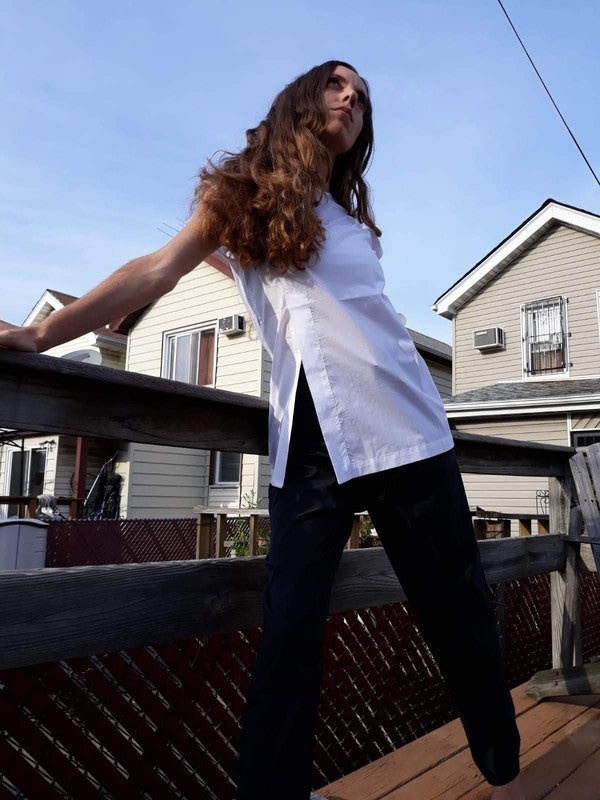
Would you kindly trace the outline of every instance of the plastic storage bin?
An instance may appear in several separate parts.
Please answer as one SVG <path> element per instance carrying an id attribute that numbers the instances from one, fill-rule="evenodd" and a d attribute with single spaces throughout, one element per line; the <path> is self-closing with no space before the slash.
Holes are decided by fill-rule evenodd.
<path id="1" fill-rule="evenodd" d="M 48 523 L 34 519 L 16 519 L 0 520 L 0 570 L 5 570 L 39 568 L 45 568 L 47 532 Z"/>

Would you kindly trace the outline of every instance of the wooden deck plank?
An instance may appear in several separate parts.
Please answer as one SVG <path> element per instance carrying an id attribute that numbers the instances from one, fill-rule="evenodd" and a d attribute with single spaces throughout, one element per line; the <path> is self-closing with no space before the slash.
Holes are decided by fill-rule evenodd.
<path id="1" fill-rule="evenodd" d="M 387 800 L 475 800 L 489 800 L 491 789 L 473 762 L 469 751 L 465 749 L 443 763 L 402 787 L 382 796 Z M 582 717 L 588 709 L 585 704 L 557 703 L 540 703 L 519 718 L 519 728 L 522 739 L 521 765 L 524 770 L 530 762 L 528 755 L 534 744 L 555 734 L 568 723 Z"/>
<path id="2" fill-rule="evenodd" d="M 407 783 L 467 747 L 465 735 L 460 720 L 456 719 L 449 723 L 389 754 L 378 759 L 348 775 L 317 790 L 319 794 L 337 800 L 380 800 L 393 788 Z M 525 693 L 525 684 L 511 690 L 517 716 L 521 715 L 538 704 Z M 423 748 L 423 742 L 426 738 L 431 745 Z"/>
<path id="3" fill-rule="evenodd" d="M 567 782 L 572 774 L 579 769 L 581 764 L 600 748 L 600 699 L 596 695 L 578 699 L 590 704 L 584 708 L 582 713 L 524 752 L 522 747 L 521 761 L 523 786 L 527 800 L 544 800 L 551 797 L 555 800 L 571 800 L 572 796 L 567 790 Z M 488 800 L 490 792 L 489 788 L 483 781 L 478 787 L 464 795 L 464 800 Z M 581 795 L 588 800 L 598 800 L 599 796 L 600 772 L 596 772 L 596 779 L 588 784 L 588 795 Z M 540 704 L 542 708 L 553 703 L 544 702 Z M 571 697 L 567 705 L 573 705 Z"/>
<path id="4" fill-rule="evenodd" d="M 600 796 L 600 739 L 598 735 L 599 729 L 597 726 L 595 733 L 597 748 L 566 780 L 545 797 L 546 800 L 597 800 Z"/>
<path id="5" fill-rule="evenodd" d="M 319 789 L 319 793 L 331 800 L 488 800 L 491 790 L 473 763 L 459 719 L 450 723 L 341 779 Z M 523 777 L 526 787 L 530 787 L 527 800 L 542 799 L 559 783 L 569 777 L 575 768 L 600 746 L 600 696 L 571 697 L 537 703 L 524 694 L 524 684 L 512 691 L 522 740 L 521 759 Z M 573 754 L 571 760 L 566 757 L 567 753 Z M 556 757 L 558 749 L 562 755 Z"/>

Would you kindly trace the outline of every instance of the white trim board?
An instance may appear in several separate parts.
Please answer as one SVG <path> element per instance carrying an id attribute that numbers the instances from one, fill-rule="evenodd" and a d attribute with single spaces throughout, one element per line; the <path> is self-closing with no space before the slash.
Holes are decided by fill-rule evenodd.
<path id="1" fill-rule="evenodd" d="M 534 407 L 521 405 L 521 406 L 497 406 L 482 407 L 481 405 L 472 407 L 468 409 L 464 408 L 453 410 L 446 408 L 446 414 L 449 419 L 484 417 L 532 416 L 540 415 L 555 414 L 577 411 L 587 411 L 600 410 L 600 401 L 597 397 L 594 405 L 586 405 L 568 404 L 553 406 L 538 406 Z"/>

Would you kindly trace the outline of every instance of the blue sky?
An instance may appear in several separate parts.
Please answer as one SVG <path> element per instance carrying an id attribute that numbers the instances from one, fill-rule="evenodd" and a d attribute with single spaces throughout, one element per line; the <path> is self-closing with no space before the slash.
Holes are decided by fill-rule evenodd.
<path id="1" fill-rule="evenodd" d="M 495 0 L 382 2 L 252 2 L 113 2 L 3 2 L 0 21 L 0 89 L 4 120 L 0 130 L 0 238 L 2 242 L 0 318 L 20 324 L 46 287 L 81 295 L 130 258 L 158 249 L 167 239 L 158 229 L 185 219 L 198 168 L 218 149 L 237 149 L 244 144 L 244 130 L 257 124 L 280 88 L 297 74 L 331 57 L 352 62 L 372 86 L 376 150 L 369 176 L 377 222 L 382 229 L 388 295 L 409 326 L 449 342 L 451 324 L 430 310 L 432 301 L 549 197 L 600 213 L 600 191 L 550 105 Z M 596 0 L 505 0 L 507 8 L 596 171 L 600 171 L 599 5 Z"/>

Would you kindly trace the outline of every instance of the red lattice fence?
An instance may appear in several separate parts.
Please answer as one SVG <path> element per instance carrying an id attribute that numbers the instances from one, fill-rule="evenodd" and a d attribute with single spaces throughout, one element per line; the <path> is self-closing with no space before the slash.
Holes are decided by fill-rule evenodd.
<path id="1" fill-rule="evenodd" d="M 196 557 L 196 519 L 180 519 L 71 520 L 64 522 L 51 523 L 48 528 L 46 567 L 69 567 L 74 566 L 148 562 L 192 559 Z"/>
<path id="2" fill-rule="evenodd" d="M 63 567 L 196 559 L 196 518 L 171 519 L 68 520 L 64 522 L 53 522 L 48 526 L 46 560 L 46 567 Z M 225 521 L 225 556 L 247 556 L 250 525 L 249 517 L 229 516 Z M 270 526 L 268 517 L 259 515 L 256 519 L 258 543 L 257 555 L 265 555 L 268 549 Z M 211 534 L 211 558 L 216 556 L 216 519 L 213 518 Z"/>
<path id="3" fill-rule="evenodd" d="M 593 658 L 600 658 L 600 575 L 596 572 L 583 572 L 579 574 L 581 599 L 582 635 L 582 652 L 583 662 L 587 663 Z"/>
<path id="4" fill-rule="evenodd" d="M 0 798 L 108 798 L 141 798 L 148 800 L 177 797 L 198 800 L 233 800 L 240 722 L 260 629 L 205 638 L 0 672 L 0 699 L 4 729 L 1 736 Z M 332 614 L 328 623 L 324 678 L 317 730 L 313 786 L 321 785 L 350 772 L 449 721 L 456 713 L 436 666 L 418 632 L 408 604 L 396 603 L 379 607 Z M 504 639 L 511 687 L 550 665 L 550 604 L 548 575 L 542 575 L 505 583 Z M 597 611 L 600 582 L 596 574 L 584 576 L 584 640 L 589 651 L 600 638 L 600 616 Z"/>

